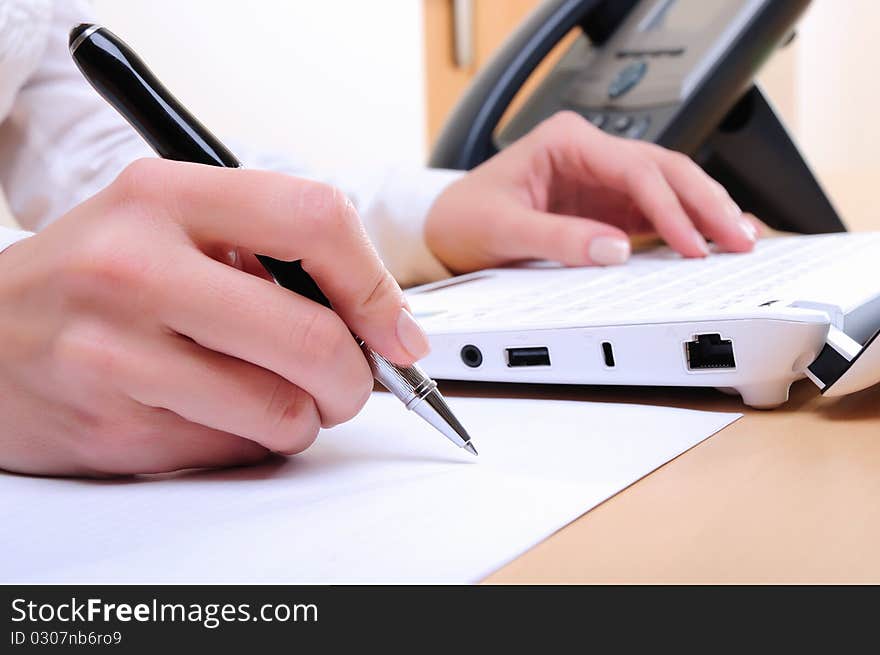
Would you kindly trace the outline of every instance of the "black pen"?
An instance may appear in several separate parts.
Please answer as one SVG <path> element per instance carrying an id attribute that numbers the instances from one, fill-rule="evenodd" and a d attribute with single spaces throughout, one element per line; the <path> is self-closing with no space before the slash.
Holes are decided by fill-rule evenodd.
<path id="1" fill-rule="evenodd" d="M 80 24 L 71 30 L 69 40 L 70 52 L 77 66 L 96 91 L 125 118 L 155 151 L 163 158 L 223 167 L 237 168 L 241 166 L 235 156 L 171 94 L 127 44 L 107 29 L 94 24 Z M 437 388 L 437 384 L 418 366 L 400 367 L 374 352 L 360 338 L 355 337 L 368 360 L 375 378 L 404 403 L 407 408 L 417 413 L 456 445 L 475 455 L 476 451 L 467 432 L 453 414 Z M 329 307 L 330 303 L 314 281 L 303 269 L 300 262 L 286 262 L 257 254 L 258 259 L 278 284 L 305 297 Z"/>

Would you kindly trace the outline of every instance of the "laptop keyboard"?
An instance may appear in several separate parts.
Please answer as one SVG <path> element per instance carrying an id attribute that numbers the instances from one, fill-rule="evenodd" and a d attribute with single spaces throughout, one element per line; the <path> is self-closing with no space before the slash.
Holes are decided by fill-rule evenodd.
<path id="1" fill-rule="evenodd" d="M 634 255 L 628 264 L 620 267 L 567 269 L 538 267 L 545 275 L 526 275 L 513 293 L 491 293 L 492 304 L 485 304 L 485 295 L 479 306 L 446 311 L 436 319 L 444 324 L 466 322 L 509 322 L 518 324 L 557 319 L 578 320 L 651 314 L 689 314 L 693 312 L 719 312 L 745 306 L 751 309 L 780 300 L 807 299 L 820 281 L 828 282 L 824 274 L 835 264 L 859 265 L 858 260 L 876 269 L 880 253 L 879 234 L 861 234 L 856 239 L 846 234 L 760 240 L 753 253 L 746 254 L 715 254 L 705 259 L 684 259 L 667 248 Z"/>

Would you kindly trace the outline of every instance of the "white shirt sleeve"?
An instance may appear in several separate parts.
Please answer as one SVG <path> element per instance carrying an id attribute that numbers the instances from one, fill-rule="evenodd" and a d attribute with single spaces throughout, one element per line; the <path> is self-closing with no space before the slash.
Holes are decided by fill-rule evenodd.
<path id="1" fill-rule="evenodd" d="M 425 220 L 436 197 L 450 184 L 462 176 L 463 172 L 422 168 L 420 169 L 398 170 L 386 175 L 384 182 L 377 186 L 371 201 L 362 205 L 362 216 L 367 230 L 387 267 L 404 287 L 450 277 L 450 273 L 428 248 L 425 239 Z"/>
<path id="2" fill-rule="evenodd" d="M 84 80 L 68 54 L 68 34 L 71 27 L 90 18 L 88 5 L 83 1 L 55 0 L 45 50 L 35 70 L 17 92 L 10 113 L 0 126 L 0 180 L 14 215 L 24 228 L 36 231 L 108 185 L 128 163 L 138 158 L 155 155 L 136 133 Z M 435 197 L 461 173 L 423 169 L 406 171 L 388 170 L 378 175 L 366 170 L 323 174 L 306 170 L 290 157 L 249 156 L 243 152 L 243 162 L 333 183 L 351 197 L 382 259 L 403 286 L 442 278 L 449 274 L 428 248 L 424 238 L 424 222 Z M 0 244 L 26 236 L 26 233 L 0 232 Z"/>
<path id="3" fill-rule="evenodd" d="M 132 160 L 153 154 L 149 148 L 113 109 L 97 95 L 76 68 L 68 52 L 68 34 L 73 25 L 90 20 L 90 7 L 85 1 L 61 1 L 52 2 L 45 48 L 35 69 L 18 91 L 9 114 L 0 127 L 0 177 L 11 211 L 23 228 L 36 231 L 103 188 Z"/>
<path id="4" fill-rule="evenodd" d="M 27 237 L 32 235 L 32 233 L 27 231 L 1 226 L 0 227 L 0 253 L 11 245 Z"/>

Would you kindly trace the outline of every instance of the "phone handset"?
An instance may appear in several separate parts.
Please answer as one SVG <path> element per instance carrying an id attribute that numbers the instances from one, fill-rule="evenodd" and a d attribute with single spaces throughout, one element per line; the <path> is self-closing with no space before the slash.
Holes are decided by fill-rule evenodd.
<path id="1" fill-rule="evenodd" d="M 455 108 L 440 135 L 430 161 L 432 167 L 468 170 L 497 153 L 492 136 L 502 116 L 517 92 L 537 66 L 558 43 L 574 28 L 580 26 L 594 45 L 606 41 L 636 0 L 548 0 L 540 5 L 505 43 L 476 77 Z"/>

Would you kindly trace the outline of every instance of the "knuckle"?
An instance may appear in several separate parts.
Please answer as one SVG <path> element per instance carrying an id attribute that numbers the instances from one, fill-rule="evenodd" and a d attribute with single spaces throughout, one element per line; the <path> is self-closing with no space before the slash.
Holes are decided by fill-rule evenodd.
<path id="1" fill-rule="evenodd" d="M 371 396 L 374 385 L 371 370 L 364 359 L 364 365 L 360 367 L 355 374 L 349 374 L 345 382 L 347 389 L 344 399 L 343 406 L 333 420 L 325 420 L 322 426 L 328 428 L 351 419 L 359 413 Z"/>
<path id="2" fill-rule="evenodd" d="M 712 190 L 712 194 L 720 201 L 733 202 L 733 199 L 728 190 L 721 184 L 707 174 L 704 175 L 705 180 L 706 179 L 710 189 Z"/>
<path id="3" fill-rule="evenodd" d="M 266 425 L 263 437 L 264 443 L 273 451 L 288 455 L 299 453 L 309 447 L 316 438 L 321 425 L 314 401 L 304 390 L 280 378 L 269 398 L 265 412 Z"/>
<path id="4" fill-rule="evenodd" d="M 333 219 L 337 227 L 349 231 L 355 231 L 359 229 L 361 224 L 358 214 L 352 202 L 348 196 L 336 187 L 332 187 L 332 199 L 330 200 Z"/>
<path id="5" fill-rule="evenodd" d="M 684 170 L 693 171 L 698 168 L 691 158 L 681 152 L 675 151 L 668 151 L 668 156 L 673 166 L 678 167 Z"/>
<path id="6" fill-rule="evenodd" d="M 672 169 L 685 173 L 702 177 L 707 177 L 701 167 L 688 155 L 679 151 L 669 149 L 652 143 L 638 142 L 637 146 L 641 147 L 650 159 L 655 162 L 661 162 Z"/>
<path id="7" fill-rule="evenodd" d="M 332 396 L 327 396 L 328 402 L 321 405 L 320 418 L 325 428 L 350 419 L 363 407 L 372 391 L 373 381 L 370 367 L 347 327 L 337 315 L 321 307 L 319 311 L 309 312 L 293 320 L 296 325 L 292 328 L 289 347 L 296 355 L 296 365 L 303 379 L 310 379 L 316 382 L 321 389 L 327 389 L 332 382 Z M 309 384 L 305 384 L 312 392 L 316 390 Z"/>
<path id="8" fill-rule="evenodd" d="M 654 161 L 644 158 L 635 158 L 635 161 L 630 162 L 626 170 L 629 183 L 634 189 L 646 186 L 652 183 L 656 180 L 659 173 L 659 168 Z"/>
<path id="9" fill-rule="evenodd" d="M 676 152 L 673 155 L 673 166 L 680 170 L 690 179 L 698 184 L 704 181 L 710 181 L 711 179 L 693 159 L 685 154 Z"/>
<path id="10" fill-rule="evenodd" d="M 83 299 L 89 301 L 109 295 L 117 296 L 132 293 L 142 298 L 151 287 L 151 272 L 158 263 L 154 258 L 142 256 L 135 251 L 130 234 L 126 235 L 125 230 L 108 227 L 107 229 L 93 230 L 77 253 L 71 255 L 66 261 L 61 279 L 67 296 L 71 300 Z"/>
<path id="11" fill-rule="evenodd" d="M 558 136 L 565 137 L 569 136 L 573 131 L 582 129 L 586 126 L 592 127 L 581 115 L 574 111 L 570 110 L 563 110 L 550 117 L 546 122 L 548 129 Z"/>
<path id="12" fill-rule="evenodd" d="M 359 318 L 365 318 L 385 311 L 390 308 L 399 308 L 402 304 L 402 292 L 396 281 L 384 266 L 380 266 L 371 283 L 365 286 L 364 292 L 358 302 L 355 311 Z"/>
<path id="13" fill-rule="evenodd" d="M 296 311 L 288 324 L 291 325 L 286 346 L 291 351 L 297 353 L 299 364 L 308 370 L 316 367 L 327 357 L 327 353 L 332 353 L 335 357 L 344 345 L 345 340 L 352 341 L 352 338 L 339 317 L 323 307 L 318 307 L 305 311 Z"/>
<path id="14" fill-rule="evenodd" d="M 338 235 L 359 228 L 360 221 L 353 204 L 345 194 L 334 186 L 322 183 L 309 181 L 295 187 L 288 187 L 289 198 L 286 202 L 297 207 L 296 213 L 300 218 L 303 230 L 313 237 Z"/>
<path id="15" fill-rule="evenodd" d="M 124 168 L 113 183 L 113 188 L 118 194 L 120 199 L 127 203 L 140 204 L 161 198 L 165 194 L 164 183 L 165 172 L 167 168 L 167 162 L 154 158 L 142 158 L 134 161 Z"/>
<path id="16" fill-rule="evenodd" d="M 71 324 L 57 337 L 53 347 L 54 360 L 57 364 L 59 377 L 64 380 L 118 380 L 124 375 L 126 368 L 125 349 L 121 347 L 111 328 L 95 322 L 77 321 Z"/>
<path id="17" fill-rule="evenodd" d="M 682 153 L 651 142 L 636 140 L 629 140 L 628 142 L 636 149 L 655 160 L 661 160 L 672 155 Z"/>

